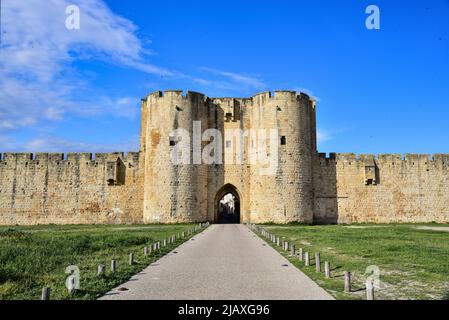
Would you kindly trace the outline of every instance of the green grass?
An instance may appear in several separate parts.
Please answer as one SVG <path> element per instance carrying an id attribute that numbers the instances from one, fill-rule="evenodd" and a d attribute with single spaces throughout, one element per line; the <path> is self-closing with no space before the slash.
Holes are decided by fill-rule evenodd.
<path id="1" fill-rule="evenodd" d="M 311 266 L 307 267 L 295 257 L 290 257 L 287 253 L 282 252 L 290 261 L 313 279 L 321 286 L 338 299 L 365 299 L 364 284 L 367 276 L 366 267 L 373 265 L 379 267 L 380 273 L 381 289 L 376 289 L 376 299 L 449 299 L 449 232 L 416 229 L 417 225 L 370 225 L 348 226 L 337 225 L 321 226 L 291 225 L 286 226 L 264 225 L 265 229 L 287 241 L 295 244 L 296 248 L 302 247 L 311 254 Z M 323 270 L 325 261 L 331 262 L 332 278 L 327 280 L 322 273 L 316 273 L 314 260 L 315 252 L 320 252 Z M 353 278 L 353 286 L 354 292 L 347 294 L 343 293 L 343 271 L 351 271 Z M 441 225 L 431 224 L 426 226 L 436 227 L 440 226 L 449 227 L 449 225 Z M 280 251 L 281 249 L 273 245 Z"/>
<path id="2" fill-rule="evenodd" d="M 177 243 L 162 249 L 158 255 L 144 256 L 143 247 L 176 234 L 193 229 L 193 225 L 179 225 L 103 226 L 62 226 L 0 227 L 0 299 L 40 299 L 41 291 L 44 286 L 49 286 L 51 290 L 51 299 L 94 299 L 113 288 L 124 282 L 183 241 L 178 239 Z M 72 265 L 78 266 L 80 271 L 80 289 L 73 295 L 69 295 L 65 286 L 65 281 L 68 276 L 65 272 L 65 268 Z M 106 277 L 97 277 L 97 269 L 99 264 L 104 264 L 106 268 Z M 110 263 L 112 259 L 117 260 L 117 270 L 113 275 L 110 271 Z M 132 266 L 127 265 L 130 252 L 134 252 L 136 263 Z"/>

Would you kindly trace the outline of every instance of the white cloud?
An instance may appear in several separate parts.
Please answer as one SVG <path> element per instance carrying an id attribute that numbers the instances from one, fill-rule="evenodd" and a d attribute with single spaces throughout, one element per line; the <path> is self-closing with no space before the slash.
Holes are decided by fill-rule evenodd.
<path id="1" fill-rule="evenodd" d="M 19 144 L 18 144 L 16 140 L 9 136 L 0 136 L 0 149 L 3 152 L 56 152 L 64 153 L 73 152 L 126 152 L 130 151 L 134 152 L 139 150 L 139 136 L 132 137 L 129 141 L 124 141 L 119 143 L 107 144 L 86 143 L 62 138 L 56 136 L 46 135 L 41 135 Z"/>
<path id="2" fill-rule="evenodd" d="M 314 92 L 306 88 L 296 88 L 295 91 L 300 92 L 302 92 L 308 95 L 317 102 L 321 102 L 322 100 L 322 99 L 315 95 Z"/>
<path id="3" fill-rule="evenodd" d="M 126 116 L 135 115 L 138 110 L 139 99 L 135 97 L 110 97 L 93 92 L 86 93 L 91 84 L 84 82 L 72 65 L 76 59 L 98 59 L 162 76 L 173 76 L 174 72 L 146 63 L 145 58 L 150 52 L 136 35 L 137 27 L 131 22 L 115 14 L 100 0 L 53 0 L 49 1 L 35 0 L 20 1 L 14 0 L 3 0 L 2 5 L 2 40 L 0 51 L 0 130 L 11 130 L 40 123 L 46 120 L 58 120 L 63 118 L 66 113 L 94 115 L 94 114 L 111 113 L 117 116 Z M 81 16 L 81 28 L 77 30 L 69 30 L 65 28 L 66 7 L 71 4 L 79 5 Z M 125 107 L 132 110 L 125 111 Z"/>
<path id="4" fill-rule="evenodd" d="M 102 115 L 118 117 L 137 117 L 140 109 L 139 97 L 108 95 L 95 87 L 94 82 L 88 79 L 95 75 L 77 69 L 75 63 L 81 60 L 99 60 L 126 68 L 130 68 L 161 77 L 184 80 L 203 87 L 225 92 L 249 92 L 268 88 L 260 78 L 231 72 L 208 68 L 200 69 L 209 76 L 203 78 L 185 74 L 175 70 L 171 70 L 148 63 L 152 53 L 148 48 L 149 42 L 137 37 L 138 28 L 134 23 L 112 12 L 102 0 L 2 0 L 2 41 L 0 45 L 0 135 L 0 150 L 31 151 L 72 151 L 94 149 L 99 151 L 108 149 L 108 146 L 84 144 L 48 136 L 36 138 L 24 144 L 14 140 L 8 132 L 25 128 L 40 132 L 36 128 L 59 121 L 74 115 L 88 117 Z M 67 16 L 66 7 L 73 4 L 80 8 L 80 30 L 68 30 L 65 24 Z"/>
<path id="5" fill-rule="evenodd" d="M 268 88 L 267 84 L 263 82 L 260 78 L 252 76 L 237 73 L 233 72 L 218 70 L 213 68 L 202 67 L 200 70 L 214 75 L 223 77 L 228 80 L 224 81 L 220 81 L 220 80 L 209 83 L 210 84 L 215 83 L 215 86 L 219 88 L 230 89 L 234 89 L 238 88 L 241 90 L 243 85 L 244 88 L 262 90 Z"/>
<path id="6" fill-rule="evenodd" d="M 332 139 L 332 135 L 328 132 L 324 130 L 320 129 L 317 129 L 317 140 L 318 144 L 326 142 Z"/>

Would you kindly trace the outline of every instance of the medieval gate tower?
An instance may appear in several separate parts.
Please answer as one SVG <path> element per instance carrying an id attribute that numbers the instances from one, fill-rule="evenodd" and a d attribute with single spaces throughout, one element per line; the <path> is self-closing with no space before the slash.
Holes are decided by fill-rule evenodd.
<path id="1" fill-rule="evenodd" d="M 126 153 L 0 153 L 0 225 L 142 223 L 219 222 L 222 197 L 232 195 L 237 204 L 235 208 L 239 213 L 237 222 L 276 223 L 302 222 L 307 223 L 334 223 L 449 222 L 449 154 L 379 154 L 326 154 L 317 152 L 315 102 L 307 94 L 290 91 L 263 92 L 250 98 L 210 98 L 200 93 L 176 91 L 159 91 L 142 98 L 140 151 Z M 275 162 L 251 161 L 264 153 L 254 147 L 253 131 L 265 131 L 269 137 L 264 143 L 267 154 Z M 222 154 L 221 161 L 209 162 L 203 160 L 208 156 Z M 223 134 L 219 140 L 216 132 Z M 184 161 L 172 161 L 179 158 Z"/>
<path id="2" fill-rule="evenodd" d="M 242 222 L 259 222 L 268 221 L 283 223 L 294 221 L 313 222 L 313 191 L 312 162 L 316 148 L 315 103 L 307 95 L 289 91 L 276 91 L 273 95 L 268 92 L 259 94 L 247 99 L 229 98 L 208 98 L 201 93 L 189 92 L 183 96 L 183 91 L 164 91 L 151 94 L 142 101 L 141 151 L 145 154 L 144 222 L 217 221 L 217 202 L 227 193 L 231 193 L 239 200 Z M 217 164 L 192 163 L 177 165 L 173 164 L 170 157 L 175 144 L 173 133 L 175 129 L 185 129 L 192 138 L 199 123 L 201 128 L 201 134 L 208 129 L 216 129 L 223 134 L 222 150 L 223 154 L 223 163 Z M 265 163 L 253 163 L 249 162 L 251 138 L 244 133 L 251 130 L 277 130 L 278 134 L 275 140 L 278 144 L 278 161 L 275 171 L 270 174 L 260 172 Z M 236 159 L 236 146 L 242 146 L 243 160 L 238 163 Z M 194 160 L 195 143 L 191 143 L 189 159 Z M 226 137 L 225 132 L 238 132 L 234 136 Z"/>

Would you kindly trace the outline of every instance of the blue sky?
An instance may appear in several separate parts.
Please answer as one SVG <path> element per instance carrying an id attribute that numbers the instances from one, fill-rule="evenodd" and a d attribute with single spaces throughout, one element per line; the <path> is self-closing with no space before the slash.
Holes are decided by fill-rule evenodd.
<path id="1" fill-rule="evenodd" d="M 324 152 L 384 153 L 448 153 L 449 87 L 449 0 L 415 1 L 182 1 L 60 0 L 30 0 L 24 1 L 2 0 L 2 41 L 0 55 L 0 152 L 17 151 L 48 151 L 52 152 L 89 151 L 132 151 L 138 149 L 140 98 L 155 90 L 178 89 L 199 91 L 211 96 L 250 96 L 260 91 L 281 89 L 302 90 L 310 93 L 318 99 L 317 118 L 319 134 L 319 151 Z M 365 7 L 376 4 L 381 10 L 381 30 L 368 30 L 365 26 Z M 65 26 L 65 9 L 71 3 L 80 7 L 81 29 L 68 31 Z"/>

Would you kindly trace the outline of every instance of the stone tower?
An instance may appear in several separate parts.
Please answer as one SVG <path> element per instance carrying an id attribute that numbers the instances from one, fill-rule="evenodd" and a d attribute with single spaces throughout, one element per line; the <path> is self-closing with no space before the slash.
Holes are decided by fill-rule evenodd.
<path id="1" fill-rule="evenodd" d="M 307 95 L 289 91 L 264 92 L 249 98 L 210 98 L 198 93 L 188 92 L 184 96 L 181 90 L 152 93 L 142 101 L 141 150 L 145 157 L 144 184 L 144 223 L 158 222 L 217 221 L 219 200 L 229 192 L 239 200 L 240 222 L 263 222 L 270 221 L 281 223 L 294 221 L 313 222 L 313 187 L 312 162 L 316 154 L 315 104 Z M 205 163 L 203 157 L 208 143 L 216 141 L 214 155 L 217 151 L 222 155 L 216 163 Z M 189 162 L 173 163 L 173 149 L 185 143 L 183 151 L 178 158 Z M 266 158 L 260 159 L 262 153 L 258 148 L 265 145 Z M 212 138 L 214 129 L 222 134 L 220 139 Z M 195 141 L 195 132 L 199 133 L 200 141 Z"/>
<path id="2" fill-rule="evenodd" d="M 200 93 L 176 91 L 157 91 L 142 99 L 140 152 L 82 153 L 0 153 L 0 225 L 67 224 L 109 224 L 203 222 L 227 222 L 278 223 L 301 222 L 318 224 L 339 223 L 419 223 L 434 222 L 447 223 L 449 219 L 449 154 L 381 154 L 317 153 L 315 102 L 305 94 L 289 91 L 264 92 L 249 98 L 210 98 Z M 230 207 L 222 203 L 223 198 L 234 201 Z"/>

